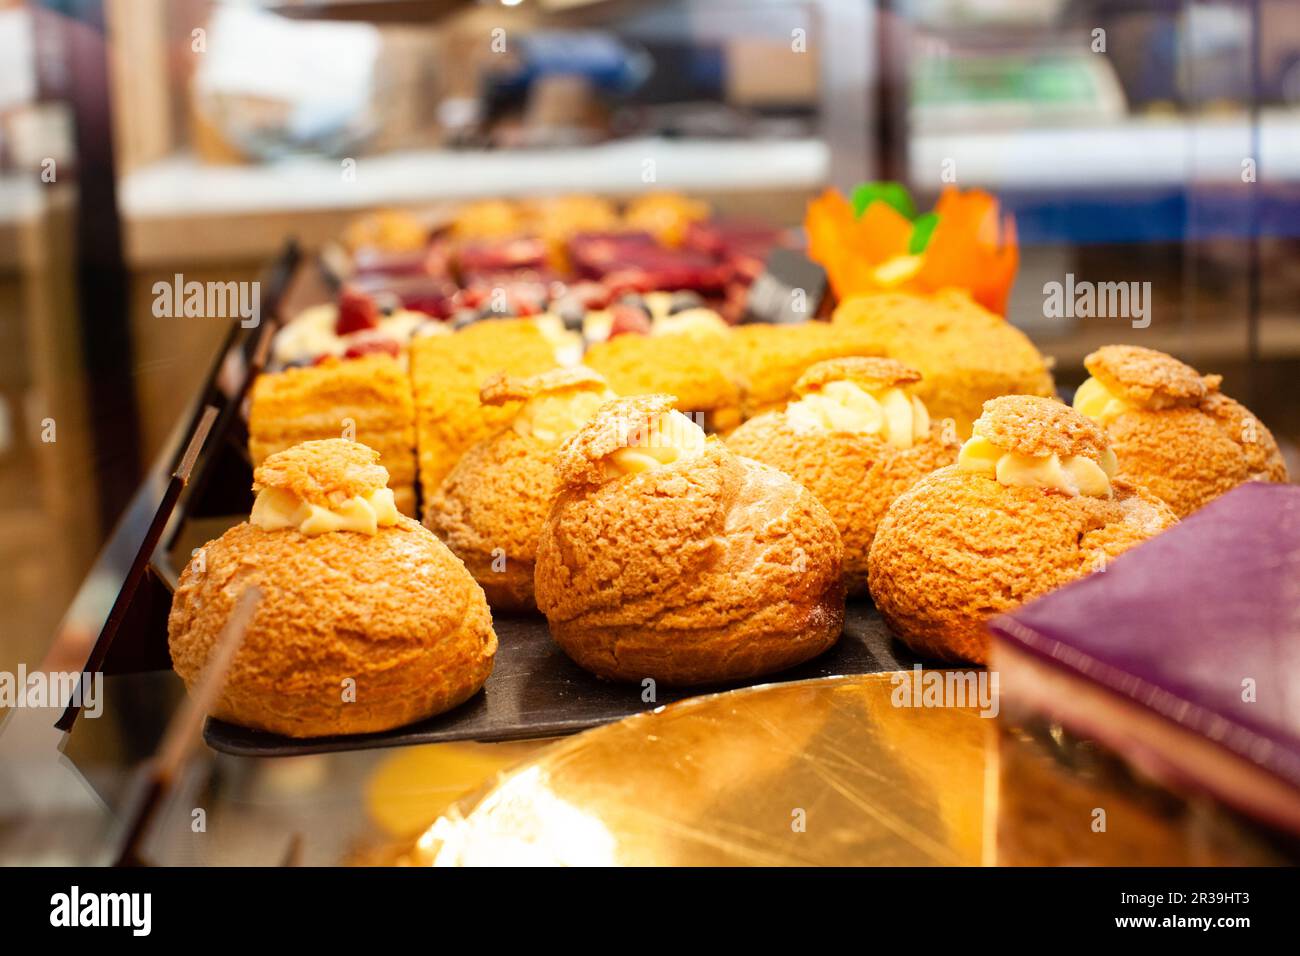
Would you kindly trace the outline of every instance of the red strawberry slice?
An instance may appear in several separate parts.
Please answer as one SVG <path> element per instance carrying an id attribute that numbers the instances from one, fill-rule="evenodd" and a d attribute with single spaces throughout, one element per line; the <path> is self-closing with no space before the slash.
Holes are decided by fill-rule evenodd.
<path id="1" fill-rule="evenodd" d="M 635 306 L 621 303 L 617 303 L 609 307 L 611 317 L 610 338 L 623 334 L 648 334 L 650 330 L 650 320 L 644 310 Z"/>
<path id="2" fill-rule="evenodd" d="M 380 319 L 379 309 L 373 297 L 348 285 L 344 285 L 340 293 L 338 303 L 338 312 L 335 331 L 341 336 L 378 327 Z"/>
<path id="3" fill-rule="evenodd" d="M 351 341 L 344 353 L 344 358 L 351 359 L 373 354 L 388 354 L 397 358 L 400 354 L 400 345 L 396 340 L 384 335 L 362 335 Z"/>

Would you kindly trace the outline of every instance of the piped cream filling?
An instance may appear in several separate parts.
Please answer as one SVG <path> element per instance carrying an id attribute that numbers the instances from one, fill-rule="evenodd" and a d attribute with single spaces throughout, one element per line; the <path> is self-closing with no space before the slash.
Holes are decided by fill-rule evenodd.
<path id="1" fill-rule="evenodd" d="M 1035 456 L 1006 451 L 981 436 L 974 436 L 963 445 L 956 464 L 964 471 L 991 478 L 1008 487 L 1033 487 L 1060 491 L 1070 495 L 1106 498 L 1111 497 L 1110 476 L 1114 474 L 1116 462 L 1113 452 L 1108 448 L 1099 462 L 1082 455 L 1062 457 L 1057 455 Z"/>
<path id="2" fill-rule="evenodd" d="M 930 419 L 924 402 L 895 386 L 870 391 L 853 382 L 834 381 L 786 406 L 787 420 L 796 428 L 878 435 L 889 444 L 902 448 L 909 448 L 929 433 Z"/>
<path id="3" fill-rule="evenodd" d="M 650 471 L 699 454 L 705 448 L 706 436 L 702 428 L 678 411 L 672 411 L 654 420 L 650 427 L 633 435 L 630 444 L 613 452 L 604 458 L 606 475 L 611 478 Z"/>
<path id="4" fill-rule="evenodd" d="M 1091 377 L 1080 385 L 1075 394 L 1073 402 L 1074 409 L 1089 418 L 1103 425 L 1125 412 L 1133 410 L 1136 406 L 1118 397 L 1095 378 Z"/>
<path id="5" fill-rule="evenodd" d="M 606 389 L 569 389 L 558 392 L 544 393 L 528 399 L 517 414 L 512 424 L 514 431 L 524 437 L 531 437 L 548 444 L 556 444 L 580 428 L 593 417 L 601 405 L 615 397 L 614 393 Z"/>
<path id="6" fill-rule="evenodd" d="M 292 528 L 308 535 L 315 535 L 337 531 L 350 531 L 372 535 L 380 528 L 397 524 L 398 516 L 392 489 L 377 488 L 369 494 L 354 496 L 333 509 L 306 502 L 290 492 L 274 488 L 264 488 L 257 495 L 249 519 L 251 524 L 268 531 Z"/>

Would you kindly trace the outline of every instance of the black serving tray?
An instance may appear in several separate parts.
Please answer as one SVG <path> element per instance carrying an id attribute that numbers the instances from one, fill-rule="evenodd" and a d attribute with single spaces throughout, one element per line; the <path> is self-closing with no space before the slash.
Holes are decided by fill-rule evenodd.
<path id="1" fill-rule="evenodd" d="M 873 605 L 867 600 L 850 602 L 846 610 L 844 632 L 838 644 L 817 658 L 782 673 L 757 680 L 709 687 L 680 688 L 657 687 L 657 700 L 644 702 L 642 684 L 605 682 L 580 669 L 551 641 L 543 618 L 499 618 L 494 622 L 499 644 L 494 670 L 481 692 L 451 712 L 384 733 L 297 739 L 251 730 L 214 719 L 207 720 L 203 739 L 214 750 L 239 756 L 277 757 L 466 740 L 492 742 L 562 736 L 617 720 L 692 696 L 740 686 L 906 669 L 919 660 L 890 634 Z"/>

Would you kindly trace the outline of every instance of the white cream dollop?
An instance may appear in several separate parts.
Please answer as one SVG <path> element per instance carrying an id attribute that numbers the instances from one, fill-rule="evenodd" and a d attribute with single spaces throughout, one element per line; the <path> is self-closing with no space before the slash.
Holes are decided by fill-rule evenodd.
<path id="1" fill-rule="evenodd" d="M 786 415 L 789 422 L 797 428 L 879 435 L 883 441 L 900 448 L 910 448 L 930 432 L 930 419 L 924 403 L 895 385 L 869 391 L 857 383 L 846 381 L 833 381 L 787 406 Z"/>
<path id="2" fill-rule="evenodd" d="M 1080 385 L 1075 394 L 1073 402 L 1074 409 L 1089 418 L 1104 425 L 1120 415 L 1135 408 L 1132 404 L 1118 397 L 1095 378 L 1091 377 Z"/>
<path id="3" fill-rule="evenodd" d="M 957 466 L 962 470 L 991 478 L 1008 487 L 1033 487 L 1060 491 L 1070 495 L 1106 498 L 1111 496 L 1110 476 L 1114 474 L 1116 462 L 1113 452 L 1107 448 L 1099 462 L 1082 455 L 1061 457 L 1055 454 L 1035 456 L 1005 450 L 977 435 L 968 440 L 959 451 Z"/>
<path id="4" fill-rule="evenodd" d="M 268 531 L 292 528 L 310 536 L 337 531 L 349 531 L 372 535 L 380 528 L 397 524 L 398 515 L 392 490 L 386 487 L 376 489 L 368 494 L 354 496 L 332 509 L 310 503 L 283 489 L 265 488 L 258 493 L 248 521 L 255 526 Z"/>
<path id="5" fill-rule="evenodd" d="M 671 411 L 654 419 L 648 428 L 641 429 L 631 436 L 629 444 L 613 452 L 605 458 L 607 476 L 614 477 L 654 470 L 700 453 L 705 448 L 706 436 L 702 428 L 681 412 Z"/>

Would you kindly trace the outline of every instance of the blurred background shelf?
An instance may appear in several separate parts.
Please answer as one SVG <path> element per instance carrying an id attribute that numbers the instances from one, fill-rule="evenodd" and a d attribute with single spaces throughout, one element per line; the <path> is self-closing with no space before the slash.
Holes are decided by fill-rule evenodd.
<path id="1" fill-rule="evenodd" d="M 908 169 L 915 179 L 933 178 L 946 158 L 954 160 L 959 179 L 999 191 L 1033 189 L 1056 192 L 1092 189 L 1097 191 L 1138 186 L 1184 187 L 1188 182 L 1242 183 L 1243 159 L 1255 158 L 1260 181 L 1293 182 L 1300 180 L 1300 117 L 1294 109 L 1263 109 L 1256 131 L 1245 115 L 1155 116 L 1127 116 L 1102 125 L 1061 125 L 1012 129 L 970 130 L 921 130 L 912 140 Z M 1254 156 L 1254 133 L 1258 133 L 1259 154 Z"/>

